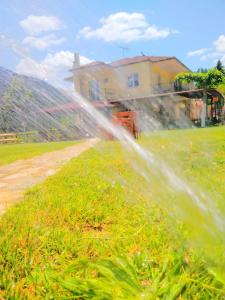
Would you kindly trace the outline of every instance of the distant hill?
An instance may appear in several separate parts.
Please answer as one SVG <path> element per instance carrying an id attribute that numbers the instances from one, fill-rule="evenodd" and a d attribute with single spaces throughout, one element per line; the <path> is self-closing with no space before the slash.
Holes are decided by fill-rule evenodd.
<path id="1" fill-rule="evenodd" d="M 71 98 L 60 90 L 54 87 L 46 82 L 42 80 L 27 76 L 20 75 L 5 68 L 0 67 L 0 105 L 3 101 L 3 96 L 4 94 L 10 86 L 12 82 L 15 78 L 20 80 L 23 84 L 24 88 L 31 91 L 33 100 L 37 106 L 40 106 L 40 108 L 47 107 L 55 105 L 63 104 L 71 101 Z M 24 96 L 21 92 L 21 98 Z"/>
<path id="2" fill-rule="evenodd" d="M 10 71 L 7 69 L 0 67 L 0 104 L 2 101 L 2 97 L 5 91 L 10 84 L 11 81 L 14 74 L 14 73 Z"/>
<path id="3" fill-rule="evenodd" d="M 46 113 L 42 110 L 47 107 L 52 107 L 64 104 L 72 101 L 72 97 L 70 97 L 62 90 L 57 89 L 46 82 L 29 76 L 20 75 L 0 66 L 0 132 L 17 132 L 33 130 L 39 130 L 44 131 L 50 128 L 62 129 L 61 117 L 53 117 Z M 73 125 L 73 115 L 71 118 Z"/>

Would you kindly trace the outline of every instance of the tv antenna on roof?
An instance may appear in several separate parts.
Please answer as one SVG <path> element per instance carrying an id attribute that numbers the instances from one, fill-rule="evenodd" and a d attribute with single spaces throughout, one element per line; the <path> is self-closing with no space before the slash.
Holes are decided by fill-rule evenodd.
<path id="1" fill-rule="evenodd" d="M 130 50 L 128 47 L 121 46 L 117 46 L 122 50 L 122 56 L 124 57 L 126 52 Z"/>

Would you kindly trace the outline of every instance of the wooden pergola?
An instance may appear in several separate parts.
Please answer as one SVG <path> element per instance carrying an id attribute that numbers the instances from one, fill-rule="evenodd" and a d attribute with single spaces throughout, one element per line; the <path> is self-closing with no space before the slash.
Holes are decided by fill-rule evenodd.
<path id="1" fill-rule="evenodd" d="M 188 89 L 190 90 L 185 90 L 169 92 L 152 94 L 147 96 L 139 97 L 133 97 L 117 99 L 113 99 L 109 101 L 109 103 L 121 109 L 129 107 L 131 103 L 145 102 L 150 104 L 155 102 L 153 101 L 159 101 L 165 105 L 171 102 L 175 104 L 181 102 L 185 101 L 196 99 L 203 99 L 203 89 Z M 210 115 L 211 113 L 210 119 L 213 120 L 213 118 L 218 119 L 224 119 L 224 115 L 225 111 L 223 110 L 224 104 L 224 97 L 220 92 L 215 89 L 207 89 L 207 97 L 208 101 L 207 103 L 207 107 L 210 107 Z"/>

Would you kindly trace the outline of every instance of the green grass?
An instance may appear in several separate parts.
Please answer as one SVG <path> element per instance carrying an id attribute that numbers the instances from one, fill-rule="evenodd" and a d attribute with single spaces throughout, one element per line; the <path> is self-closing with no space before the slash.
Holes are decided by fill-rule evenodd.
<path id="1" fill-rule="evenodd" d="M 153 299 L 225 299 L 225 287 L 212 255 L 207 256 L 207 251 L 201 251 L 201 246 L 190 243 L 191 234 L 189 224 L 173 219 L 164 200 L 173 201 L 184 200 L 184 194 L 172 200 L 173 194 L 165 193 L 164 187 L 158 181 L 147 183 L 127 164 L 128 156 L 117 142 L 102 142 L 97 147 L 86 152 L 66 165 L 59 173 L 27 192 L 24 201 L 8 210 L 1 220 L 0 227 L 0 283 L 2 299 Z M 139 141 L 163 159 L 169 159 L 169 164 L 185 179 L 203 187 L 223 211 L 221 201 L 225 196 L 224 186 L 225 142 L 224 127 L 212 129 L 173 131 L 164 131 L 144 137 Z M 210 250 L 213 245 L 209 245 L 206 238 L 204 248 Z M 217 257 L 222 265 L 222 257 Z"/>
<path id="2" fill-rule="evenodd" d="M 26 159 L 43 154 L 47 152 L 50 152 L 55 150 L 59 150 L 65 148 L 65 147 L 74 145 L 77 142 L 71 141 L 66 141 L 64 142 L 59 142 L 37 143 L 15 144 L 0 144 L 0 166 L 3 165 L 11 163 L 17 160 L 24 159 Z"/>

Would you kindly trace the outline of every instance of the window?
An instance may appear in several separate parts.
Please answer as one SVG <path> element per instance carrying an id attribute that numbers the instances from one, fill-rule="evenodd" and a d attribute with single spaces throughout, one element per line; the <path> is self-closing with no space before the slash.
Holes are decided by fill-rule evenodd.
<path id="1" fill-rule="evenodd" d="M 100 100 L 100 91 L 99 82 L 96 80 L 92 80 L 90 81 L 89 82 L 89 95 L 90 99 L 95 100 Z"/>
<path id="2" fill-rule="evenodd" d="M 139 78 L 138 73 L 134 73 L 129 76 L 128 77 L 128 87 L 135 87 L 139 86 Z"/>

